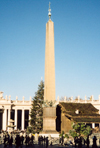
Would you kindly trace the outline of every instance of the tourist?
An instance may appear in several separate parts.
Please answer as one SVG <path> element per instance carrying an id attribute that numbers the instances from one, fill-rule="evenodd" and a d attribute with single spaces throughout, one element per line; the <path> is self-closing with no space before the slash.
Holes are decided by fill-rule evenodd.
<path id="1" fill-rule="evenodd" d="M 49 144 L 48 138 L 47 136 L 46 139 L 46 148 L 48 148 L 48 142 Z"/>
<path id="2" fill-rule="evenodd" d="M 82 137 L 80 136 L 78 140 L 78 148 L 82 148 Z"/>
<path id="3" fill-rule="evenodd" d="M 33 145 L 34 136 L 31 134 L 30 139 L 30 144 Z"/>
<path id="4" fill-rule="evenodd" d="M 40 145 L 40 135 L 38 138 L 38 145 Z"/>
<path id="5" fill-rule="evenodd" d="M 89 148 L 89 142 L 90 144 L 89 137 L 88 135 L 86 140 L 87 148 Z"/>
<path id="6" fill-rule="evenodd" d="M 61 145 L 61 136 L 59 136 L 59 145 Z"/>
<path id="7" fill-rule="evenodd" d="M 43 136 L 41 136 L 41 145 L 43 145 Z"/>
<path id="8" fill-rule="evenodd" d="M 24 137 L 22 134 L 20 137 L 21 145 L 23 145 Z"/>
<path id="9" fill-rule="evenodd" d="M 15 140 L 16 148 L 20 146 L 21 145 L 20 142 L 20 136 L 18 135 L 17 134 Z"/>
<path id="10" fill-rule="evenodd" d="M 97 148 L 97 144 L 96 143 L 97 139 L 95 135 L 93 138 L 93 143 L 92 148 Z"/>
<path id="11" fill-rule="evenodd" d="M 5 133 L 4 140 L 4 146 L 5 148 L 8 144 L 8 141 L 7 136 Z"/>
<path id="12" fill-rule="evenodd" d="M 45 146 L 45 144 L 46 139 L 44 135 L 43 142 Z"/>
<path id="13" fill-rule="evenodd" d="M 78 137 L 76 137 L 74 138 L 75 148 L 76 148 L 78 143 Z"/>
<path id="14" fill-rule="evenodd" d="M 67 146 L 67 137 L 65 137 L 64 140 L 64 145 Z"/>
<path id="15" fill-rule="evenodd" d="M 12 146 L 13 140 L 12 134 L 9 138 L 9 146 Z"/>
<path id="16" fill-rule="evenodd" d="M 25 140 L 25 144 L 28 145 L 29 141 L 29 139 L 27 135 L 26 134 Z"/>
<path id="17" fill-rule="evenodd" d="M 28 144 L 26 145 L 30 145 L 30 138 L 28 134 L 27 139 Z"/>
<path id="18" fill-rule="evenodd" d="M 64 138 L 62 134 L 61 139 L 61 144 L 62 146 L 64 142 Z"/>

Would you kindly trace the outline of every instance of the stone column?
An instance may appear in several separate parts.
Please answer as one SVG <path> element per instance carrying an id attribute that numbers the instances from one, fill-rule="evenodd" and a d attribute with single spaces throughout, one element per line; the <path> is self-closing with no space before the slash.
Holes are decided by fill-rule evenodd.
<path id="1" fill-rule="evenodd" d="M 31 110 L 29 108 L 29 120 L 31 119 L 30 114 Z M 30 126 L 30 122 L 29 121 L 29 126 Z"/>
<path id="2" fill-rule="evenodd" d="M 15 130 L 17 130 L 17 109 L 15 109 Z"/>
<path id="3" fill-rule="evenodd" d="M 92 123 L 92 127 L 94 130 L 95 126 L 95 123 Z"/>
<path id="4" fill-rule="evenodd" d="M 10 113 L 11 115 L 10 111 L 12 110 L 8 109 L 8 124 L 9 126 L 10 117 Z"/>
<path id="5" fill-rule="evenodd" d="M 3 120 L 2 124 L 3 130 L 6 130 L 7 122 L 7 109 L 4 109 L 3 116 Z"/>
<path id="6" fill-rule="evenodd" d="M 9 123 L 10 119 L 10 111 L 11 111 L 9 107 L 8 112 L 8 125 L 10 125 L 10 121 Z M 8 129 L 9 131 L 9 126 Z"/>
<path id="7" fill-rule="evenodd" d="M 21 125 L 23 131 L 24 129 L 24 124 L 25 116 L 25 112 L 24 114 L 25 110 L 23 108 L 22 110 L 22 127 Z"/>

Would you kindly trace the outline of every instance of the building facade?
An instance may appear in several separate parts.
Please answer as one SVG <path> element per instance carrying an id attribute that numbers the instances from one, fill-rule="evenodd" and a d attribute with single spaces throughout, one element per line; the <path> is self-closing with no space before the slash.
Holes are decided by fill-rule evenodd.
<path id="1" fill-rule="evenodd" d="M 13 124 L 15 125 L 14 130 L 23 130 L 27 129 L 27 126 L 29 126 L 29 122 L 28 122 L 30 118 L 29 113 L 30 115 L 32 102 L 31 96 L 29 101 L 25 101 L 24 96 L 21 101 L 17 99 L 19 98 L 17 96 L 15 100 L 11 100 L 11 96 L 7 97 L 7 95 L 4 99 L 3 94 L 3 92 L 0 92 L 0 123 L 0 130 L 7 130 L 8 132 L 8 127 L 10 119 L 14 120 Z M 91 104 L 98 110 L 98 114 L 100 114 L 100 95 L 98 100 L 94 100 L 93 96 L 92 95 L 91 100 L 87 100 L 86 98 L 86 96 L 84 100 L 83 100 L 78 97 L 78 99 L 74 100 L 76 99 L 70 98 L 72 99 L 68 101 L 66 97 L 65 97 L 63 101 L 60 101 L 59 98 L 57 99 L 56 104 L 61 105 L 59 104 L 66 103 L 76 103 L 87 104 Z M 57 131 L 60 131 L 62 127 L 63 130 L 63 125 L 59 126 L 60 124 L 60 122 L 59 121 L 63 119 L 63 124 L 70 126 L 71 125 L 67 123 L 70 123 L 69 119 L 63 117 L 65 113 L 62 113 L 61 115 L 61 110 L 58 109 L 56 113 L 57 117 L 56 123 L 57 129 L 58 127 Z M 95 126 L 99 126 L 100 129 L 100 123 L 98 118 L 98 121 L 94 120 L 95 118 L 95 116 L 94 115 L 92 122 L 87 122 L 90 123 L 92 128 L 95 128 Z M 59 118 L 60 114 L 62 119 L 59 120 L 58 118 Z M 86 110 L 86 112 L 89 112 L 89 110 Z M 99 119 L 99 116 L 98 117 Z"/>
<path id="2" fill-rule="evenodd" d="M 0 92 L 0 122 L 1 120 L 0 125 L 0 130 L 8 130 L 8 127 L 10 123 L 10 121 L 9 123 L 10 119 L 14 120 L 13 124 L 15 125 L 14 130 L 24 130 L 28 127 L 26 126 L 29 126 L 29 122 L 28 122 L 30 118 L 29 113 L 30 115 L 32 101 L 30 96 L 30 100 L 29 101 L 25 101 L 23 96 L 22 101 L 19 101 L 17 96 L 16 99 L 17 100 L 11 100 L 11 96 L 7 97 L 6 95 L 6 98 L 3 98 L 3 92 Z"/>

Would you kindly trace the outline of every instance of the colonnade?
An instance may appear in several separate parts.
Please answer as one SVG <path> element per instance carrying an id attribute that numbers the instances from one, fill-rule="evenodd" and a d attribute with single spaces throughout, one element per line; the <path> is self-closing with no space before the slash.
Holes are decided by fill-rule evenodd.
<path id="1" fill-rule="evenodd" d="M 7 95 L 6 98 L 3 98 L 3 92 L 0 92 L 0 122 L 1 120 L 0 125 L 0 130 L 3 129 L 1 130 L 5 130 L 4 131 L 9 129 L 8 126 L 9 126 L 11 122 L 8 122 L 12 120 L 10 119 L 13 119 L 14 130 L 19 130 L 17 129 L 24 130 L 25 130 L 27 124 L 28 127 L 28 122 L 27 120 L 27 123 L 25 119 L 30 120 L 30 116 L 29 116 L 31 108 L 32 100 L 31 96 L 29 101 L 25 101 L 24 95 L 22 99 L 23 100 L 18 100 L 18 98 L 16 95 L 16 100 L 11 100 L 11 96 L 8 97 Z"/>
<path id="2" fill-rule="evenodd" d="M 17 108 L 13 109 L 14 113 L 14 122 L 15 128 L 13 129 L 17 130 L 18 124 L 17 126 L 18 122 L 18 110 L 21 110 L 22 114 L 21 112 L 21 122 L 20 120 L 21 124 L 21 130 L 25 130 L 25 111 L 28 110 L 29 111 L 28 118 L 30 121 L 30 115 L 29 117 L 30 111 L 30 109 L 24 109 L 26 108 L 19 109 L 15 109 Z M 10 125 L 10 122 L 9 122 L 11 118 L 11 108 L 7 109 L 6 107 L 4 110 L 3 108 L 2 121 L 2 130 L 5 130 L 3 131 L 7 130 L 8 130 L 8 129 L 7 125 Z"/>

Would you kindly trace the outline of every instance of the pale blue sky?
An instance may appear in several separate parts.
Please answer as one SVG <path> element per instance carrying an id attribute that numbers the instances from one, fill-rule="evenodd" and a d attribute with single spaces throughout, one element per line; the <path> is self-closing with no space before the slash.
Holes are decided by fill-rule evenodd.
<path id="1" fill-rule="evenodd" d="M 52 16 L 51 18 L 54 23 L 55 45 L 55 61 L 56 83 L 56 99 L 58 95 L 60 97 L 65 96 L 69 97 L 73 96 L 74 98 L 79 95 L 83 100 L 85 95 L 88 97 L 92 95 L 94 96 L 94 99 L 98 99 L 98 95 L 100 95 L 100 31 L 100 0 L 51 0 L 51 10 Z M 44 78 L 45 49 L 45 39 L 46 23 L 48 20 L 48 14 L 49 0 L 0 0 L 0 66 L 0 91 L 4 91 L 4 97 L 7 95 L 11 95 L 11 99 L 15 100 L 16 95 L 20 101 L 24 95 L 26 100 L 28 100 L 30 96 L 34 96 L 42 77 Z"/>

